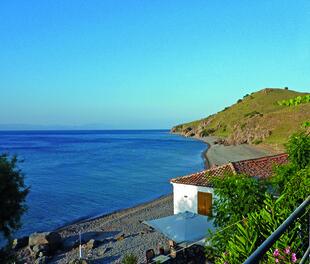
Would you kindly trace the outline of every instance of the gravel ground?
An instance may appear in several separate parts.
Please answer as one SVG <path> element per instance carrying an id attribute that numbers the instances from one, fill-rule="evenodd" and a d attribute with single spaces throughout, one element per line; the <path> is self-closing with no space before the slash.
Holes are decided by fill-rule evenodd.
<path id="1" fill-rule="evenodd" d="M 139 263 L 145 263 L 145 253 L 147 249 L 153 248 L 157 254 L 158 244 L 168 247 L 168 241 L 163 235 L 155 231 L 151 231 L 147 226 L 141 223 L 141 221 L 159 218 L 173 214 L 173 196 L 169 195 L 141 205 L 92 220 L 71 225 L 58 230 L 63 238 L 76 239 L 80 230 L 83 237 L 87 240 L 94 238 L 101 241 L 100 245 L 96 248 L 88 251 L 85 248 L 82 253 L 86 256 L 90 263 L 120 263 L 123 256 L 131 252 L 139 258 Z M 78 247 L 68 252 L 59 254 L 54 256 L 51 262 L 59 264 L 66 263 L 78 257 Z M 116 238 L 123 233 L 125 239 L 119 240 Z"/>
<path id="2" fill-rule="evenodd" d="M 249 159 L 261 157 L 276 154 L 268 149 L 261 148 L 251 145 L 246 144 L 225 146 L 217 144 L 215 146 L 214 142 L 218 138 L 211 136 L 207 136 L 209 137 L 199 138 L 211 146 L 205 153 L 207 160 L 210 165 L 221 165 L 226 164 L 232 161 L 236 161 Z"/>

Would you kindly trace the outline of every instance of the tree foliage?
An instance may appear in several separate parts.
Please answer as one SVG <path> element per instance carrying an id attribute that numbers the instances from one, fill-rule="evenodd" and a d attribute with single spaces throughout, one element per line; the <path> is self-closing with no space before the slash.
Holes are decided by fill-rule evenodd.
<path id="1" fill-rule="evenodd" d="M 208 257 L 214 260 L 215 263 L 242 263 L 265 239 L 269 237 L 284 220 L 295 210 L 297 206 L 307 198 L 310 192 L 310 158 L 309 147 L 310 143 L 308 134 L 303 133 L 292 135 L 287 145 L 287 149 L 289 156 L 289 163 L 275 168 L 274 176 L 269 182 L 264 182 L 261 192 L 255 191 L 257 187 L 251 183 L 243 176 L 236 182 L 238 175 L 225 178 L 222 183 L 215 184 L 215 193 L 220 196 L 215 209 L 220 213 L 215 216 L 215 222 L 221 227 L 216 232 L 212 233 L 207 240 L 206 252 Z M 307 219 L 301 218 L 291 226 L 289 230 L 285 232 L 264 257 L 263 263 L 274 263 L 278 261 L 277 254 L 284 254 L 286 258 L 296 258 L 296 251 L 299 250 L 299 255 L 304 249 L 302 241 L 309 231 Z M 248 185 L 252 189 L 250 193 L 247 187 Z M 239 203 L 240 209 L 237 208 Z M 236 195 L 232 194 L 236 191 Z M 218 204 L 222 201 L 222 205 Z M 223 219 L 216 219 L 224 217 Z"/>
<path id="2" fill-rule="evenodd" d="M 289 155 L 289 158 L 292 164 L 297 166 L 298 170 L 306 167 L 310 162 L 310 139 L 309 135 L 304 132 L 303 132 L 292 135 L 290 138 L 287 145 L 286 144 L 287 151 Z"/>
<path id="3" fill-rule="evenodd" d="M 246 216 L 248 213 L 259 210 L 264 199 L 264 194 L 267 188 L 267 184 L 264 180 L 260 180 L 250 176 L 240 174 L 238 175 L 231 175 L 227 174 L 224 178 L 214 178 L 212 182 L 215 187 L 214 193 L 217 198 L 214 202 L 213 211 L 216 216 L 214 222 L 217 226 L 221 227 L 225 227 L 225 226 L 240 220 L 240 216 Z"/>
<path id="4" fill-rule="evenodd" d="M 18 163 L 19 161 L 15 155 L 11 159 L 5 153 L 0 156 L 0 221 L 0 231 L 4 236 L 5 238 L 10 239 L 13 231 L 20 228 L 21 224 L 20 220 L 22 215 L 26 210 L 25 199 L 30 189 L 26 187 L 24 183 L 24 175 L 18 167 Z"/>

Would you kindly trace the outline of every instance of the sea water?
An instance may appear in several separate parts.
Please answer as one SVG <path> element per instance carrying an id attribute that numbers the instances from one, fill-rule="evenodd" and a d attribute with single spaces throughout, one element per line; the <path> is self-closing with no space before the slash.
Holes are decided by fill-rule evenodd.
<path id="1" fill-rule="evenodd" d="M 23 227 L 14 235 L 21 236 L 37 231 L 49 231 L 79 219 L 101 215 L 149 201 L 172 192 L 172 186 L 169 179 L 195 172 L 204 168 L 204 162 L 201 156 L 207 145 L 194 139 L 188 139 L 175 135 L 171 135 L 167 130 L 128 130 L 114 131 L 0 131 L 0 153 L 6 152 L 12 155 L 16 154 L 23 162 L 18 165 L 25 174 L 26 185 L 31 187 L 26 202 L 29 209 L 22 218 Z"/>

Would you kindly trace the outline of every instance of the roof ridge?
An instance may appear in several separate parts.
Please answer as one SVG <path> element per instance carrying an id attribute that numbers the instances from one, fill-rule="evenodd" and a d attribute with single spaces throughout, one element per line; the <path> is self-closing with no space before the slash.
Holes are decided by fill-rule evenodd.
<path id="1" fill-rule="evenodd" d="M 170 182 L 173 180 L 178 179 L 182 179 L 194 176 L 195 175 L 202 173 L 204 173 L 210 169 L 206 169 L 201 171 L 200 171 L 186 175 L 182 176 L 178 176 L 174 178 L 172 178 L 171 177 Z"/>
<path id="2" fill-rule="evenodd" d="M 248 159 L 236 161 L 230 162 L 234 167 L 235 162 L 236 163 L 248 161 L 252 161 L 259 160 L 267 159 L 271 158 L 284 156 L 288 156 L 288 154 L 284 152 L 285 153 L 276 154 L 268 156 L 265 156 L 257 158 Z"/>

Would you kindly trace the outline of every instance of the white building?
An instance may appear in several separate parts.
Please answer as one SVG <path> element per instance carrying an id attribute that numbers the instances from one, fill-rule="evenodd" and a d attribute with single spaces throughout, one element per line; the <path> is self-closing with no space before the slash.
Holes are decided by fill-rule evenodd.
<path id="1" fill-rule="evenodd" d="M 287 162 L 288 154 L 280 154 L 277 155 L 241 161 L 233 162 L 186 176 L 174 178 L 170 180 L 173 186 L 174 214 L 187 211 L 204 215 L 212 216 L 212 205 L 215 199 L 213 189 L 210 180 L 213 177 L 221 177 L 228 173 L 233 174 L 245 174 L 253 177 L 264 178 L 271 176 L 275 165 L 279 165 Z"/>

